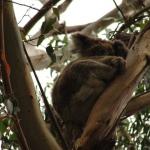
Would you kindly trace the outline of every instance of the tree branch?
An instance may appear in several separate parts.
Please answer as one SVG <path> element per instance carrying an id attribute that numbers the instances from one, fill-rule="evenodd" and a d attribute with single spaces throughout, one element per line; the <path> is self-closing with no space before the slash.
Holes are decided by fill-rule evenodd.
<path id="1" fill-rule="evenodd" d="M 84 29 L 83 29 L 82 33 L 87 35 L 91 35 L 92 31 L 96 32 L 99 28 L 99 32 L 101 31 L 109 25 L 115 21 L 113 20 L 120 18 L 120 16 L 118 12 L 118 9 L 116 8 L 114 9 L 96 21 L 90 24 Z M 141 10 L 142 10 L 142 9 L 141 5 L 136 3 L 136 5 L 135 7 L 133 3 L 132 5 L 132 0 L 130 5 L 127 4 L 129 3 L 124 2 L 127 0 L 123 0 L 123 2 L 118 6 L 119 8 L 123 13 L 125 18 L 131 18 L 129 17 L 133 16 Z M 146 5 L 145 5 L 146 7 L 150 6 L 150 2 L 148 2 L 145 0 L 146 1 Z"/>
<path id="2" fill-rule="evenodd" d="M 144 18 L 144 16 L 139 17 L 142 13 L 149 11 L 150 8 L 150 6 L 147 7 L 139 11 L 138 13 L 136 13 L 135 15 L 129 18 L 126 22 L 127 22 L 120 27 L 119 31 L 117 32 L 117 34 L 121 33 L 124 30 L 129 27 L 130 25 L 134 24 L 136 22 Z M 138 17 L 139 17 L 139 18 Z"/>
<path id="3" fill-rule="evenodd" d="M 44 16 L 47 11 L 48 13 L 48 10 L 52 8 L 52 6 L 56 4 L 55 2 L 54 4 L 52 0 L 49 0 L 40 10 L 25 26 L 24 25 L 23 32 L 25 36 L 35 24 L 36 23 L 38 23 L 36 22 L 42 18 L 40 17 L 43 17 Z"/>
<path id="4" fill-rule="evenodd" d="M 132 48 L 129 52 L 129 54 L 127 58 L 127 69 L 125 73 L 117 77 L 105 91 L 98 99 L 93 108 L 87 122 L 83 132 L 81 136 L 77 141 L 75 145 L 77 149 L 79 148 L 83 149 L 88 147 L 90 149 L 92 145 L 93 140 L 97 140 L 97 136 L 100 144 L 103 144 L 103 140 L 105 141 L 110 140 L 114 131 L 114 129 L 116 125 L 119 120 L 122 113 L 125 108 L 130 100 L 133 92 L 138 82 L 141 78 L 147 69 L 147 64 L 146 55 L 150 55 L 150 30 L 147 31 L 142 33 L 136 41 L 135 45 Z M 124 82 L 123 84 L 121 83 Z"/>
<path id="5" fill-rule="evenodd" d="M 29 146 L 32 150 L 36 149 L 53 150 L 61 150 L 60 146 L 59 146 L 46 126 L 40 111 L 38 101 L 37 101 L 33 83 L 27 66 L 25 63 L 25 57 L 23 53 L 23 49 L 21 37 L 20 33 L 18 30 L 17 24 L 15 18 L 12 5 L 11 3 L 5 5 L 4 16 L 4 24 L 5 24 L 4 28 L 6 52 L 9 64 L 10 64 L 11 68 L 11 83 L 14 94 L 16 98 L 17 104 L 21 111 L 18 112 L 19 121 L 26 139 Z M 39 141 L 41 142 L 36 142 Z"/>
<path id="6" fill-rule="evenodd" d="M 103 30 L 105 28 L 113 22 L 115 21 L 113 20 L 121 17 L 118 14 L 117 9 L 112 10 L 112 11 L 105 15 L 97 21 L 96 22 L 92 22 L 87 24 L 75 26 L 69 26 L 64 28 L 64 25 L 62 24 L 58 24 L 56 30 L 54 31 L 49 32 L 47 35 L 44 36 L 48 37 L 54 35 L 67 33 L 72 33 L 78 31 L 84 32 L 84 31 L 90 34 L 91 31 L 96 30 L 100 27 L 100 29 L 99 31 Z M 28 46 L 27 50 L 29 51 L 29 55 L 33 58 L 30 59 L 34 60 L 32 61 L 35 65 L 35 69 L 41 69 L 46 68 L 50 61 L 47 55 L 43 50 L 43 53 L 41 57 L 41 55 L 32 57 L 30 54 L 30 50 L 32 49 L 32 51 L 36 50 L 35 53 L 36 53 L 38 49 L 33 48 L 33 46 Z M 40 34 L 40 32 L 37 32 L 33 37 L 32 35 L 32 39 L 36 38 L 36 40 L 33 40 L 31 43 L 35 45 L 37 44 L 37 38 Z M 127 22 L 127 25 L 123 26 L 121 29 L 121 30 L 125 28 L 131 24 L 135 20 L 135 16 L 134 19 L 132 17 L 132 22 L 130 21 Z M 36 61 L 34 63 L 35 57 L 36 59 L 37 60 L 42 60 L 42 62 L 40 61 L 42 63 L 38 63 L 40 66 L 38 68 L 37 64 L 38 61 Z M 126 10 L 125 14 L 131 14 L 129 13 L 131 10 L 129 8 L 124 10 L 125 12 Z M 150 8 L 145 7 L 141 12 L 146 11 Z M 150 4 L 148 3 L 146 6 L 147 6 Z M 68 47 L 71 49 L 71 46 Z M 93 28 L 95 25 L 95 29 Z M 60 10 L 59 10 L 60 12 L 62 11 Z M 140 11 L 138 14 L 139 15 Z M 137 18 L 137 15 L 136 16 Z M 44 59 L 41 59 L 42 58 Z"/>
<path id="7" fill-rule="evenodd" d="M 73 0 L 65 0 L 62 4 L 58 6 L 59 13 L 62 13 L 66 10 Z"/>
<path id="8" fill-rule="evenodd" d="M 128 104 L 124 111 L 122 115 L 123 116 L 123 120 L 124 119 L 134 114 L 147 107 L 150 106 L 150 92 L 145 92 L 147 93 L 144 93 L 138 96 L 133 97 Z"/>
<path id="9" fill-rule="evenodd" d="M 65 26 L 64 28 L 64 24 L 60 24 L 59 23 L 55 24 L 55 30 L 51 31 L 47 36 L 49 36 L 59 34 L 64 34 L 66 31 L 67 30 Z M 71 0 L 67 0 L 65 1 L 57 7 L 57 8 L 59 12 L 59 14 L 63 13 L 71 3 L 73 1 Z M 48 11 L 45 16 L 46 21 L 47 20 L 51 19 L 54 14 L 49 11 Z M 41 35 L 39 30 L 38 32 L 33 35 L 32 37 L 34 40 L 35 37 L 39 37 Z M 38 43 L 37 42 L 37 41 L 38 40 L 34 41 L 34 44 Z M 68 29 L 70 34 L 71 31 L 72 33 L 72 29 L 70 32 L 70 28 Z M 81 29 L 83 29 L 82 27 Z M 77 28 L 78 30 L 78 27 Z"/>
<path id="10" fill-rule="evenodd" d="M 27 50 L 31 59 L 36 70 L 39 70 L 49 66 L 49 65 L 51 61 L 46 52 L 38 48 L 36 48 L 27 43 L 25 43 L 25 44 L 27 48 Z M 57 26 L 55 26 L 55 28 L 56 30 L 49 33 L 51 35 L 46 35 L 44 36 L 49 36 L 59 34 L 64 34 L 65 32 L 70 33 L 77 31 L 79 31 L 83 29 L 86 25 L 77 26 L 65 27 L 64 28 L 64 24 L 57 24 Z M 63 13 L 65 11 L 72 1 L 73 0 L 67 0 L 65 1 L 57 7 L 57 8 L 59 12 L 59 13 Z M 40 31 L 37 32 L 37 33 L 33 35 L 31 40 L 27 42 L 31 42 L 31 44 L 36 45 L 37 43 L 37 39 L 38 39 L 40 35 Z M 49 11 L 48 11 L 46 15 L 46 19 L 50 19 L 53 15 L 54 14 Z M 42 0 L 41 2 L 43 2 Z"/>

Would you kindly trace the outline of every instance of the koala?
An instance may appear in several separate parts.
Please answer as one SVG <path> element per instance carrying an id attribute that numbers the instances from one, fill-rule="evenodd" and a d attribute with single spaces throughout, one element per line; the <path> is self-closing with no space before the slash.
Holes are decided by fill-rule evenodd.
<path id="1" fill-rule="evenodd" d="M 72 53 L 78 53 L 79 55 L 79 57 L 97 56 L 119 56 L 124 58 L 125 59 L 127 55 L 128 51 L 128 49 L 121 40 L 109 41 L 103 40 L 99 38 L 92 38 L 82 34 L 78 33 L 73 35 L 72 34 L 72 38 L 74 45 L 75 48 L 72 51 Z"/>
<path id="2" fill-rule="evenodd" d="M 107 87 L 111 82 L 114 78 L 125 70 L 126 61 L 125 61 L 128 51 L 125 45 L 120 41 L 108 41 L 100 39 L 93 38 L 80 34 L 74 34 L 73 37 L 74 44 L 76 45 L 76 49 L 72 51 L 79 54 L 79 58 L 67 65 L 58 78 L 53 88 L 52 95 L 52 102 L 54 107 L 59 114 L 62 118 L 66 127 L 65 133 L 67 141 L 71 147 L 72 145 L 82 132 L 91 110 L 97 99 Z"/>

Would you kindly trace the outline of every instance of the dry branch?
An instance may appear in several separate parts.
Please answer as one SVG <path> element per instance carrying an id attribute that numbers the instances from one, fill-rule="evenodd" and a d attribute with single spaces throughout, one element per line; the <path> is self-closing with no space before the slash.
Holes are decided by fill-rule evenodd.
<path id="1" fill-rule="evenodd" d="M 59 15 L 65 11 L 70 4 L 71 4 L 72 0 L 65 0 L 64 2 L 57 7 L 58 12 L 59 10 Z M 50 35 L 57 34 L 59 33 L 60 34 L 62 30 L 62 34 L 65 33 L 64 28 L 64 24 L 57 24 L 57 26 L 55 26 L 55 28 L 56 30 L 52 32 L 52 34 Z M 55 14 L 50 11 L 48 11 L 45 15 L 45 19 L 47 20 L 52 18 L 54 15 Z M 32 38 L 34 39 L 36 37 L 40 36 L 40 31 L 39 31 L 33 35 Z M 37 39 L 36 41 L 33 42 L 36 43 L 37 43 Z M 42 0 L 41 2 L 43 2 L 45 4 Z M 58 31 L 61 30 L 60 32 Z"/>
<path id="2" fill-rule="evenodd" d="M 25 56 L 23 52 L 22 42 L 20 33 L 18 30 L 17 24 L 15 18 L 12 5 L 11 3 L 5 5 L 4 16 L 4 21 L 5 27 L 4 25 L 5 42 L 7 58 L 11 68 L 11 82 L 13 91 L 16 98 L 17 103 L 20 110 L 18 113 L 19 121 L 26 139 L 29 146 L 32 150 L 40 149 L 49 150 L 61 150 L 60 146 L 59 146 L 46 126 L 41 114 L 39 106 L 35 92 L 33 83 L 27 66 L 25 63 Z"/>
<path id="3" fill-rule="evenodd" d="M 89 35 L 94 31 L 95 33 L 98 29 L 99 32 L 106 28 L 106 27 L 111 24 L 116 20 L 114 19 L 119 19 L 120 17 L 119 12 L 118 14 L 118 9 L 116 8 L 114 9 L 96 21 L 92 23 L 91 23 L 84 29 L 83 29 L 82 33 Z M 129 5 L 126 1 L 128 0 L 123 0 L 123 2 L 118 6 L 121 11 L 123 12 L 123 16 L 127 19 L 131 17 L 132 16 L 133 16 L 141 10 L 142 10 L 142 8 L 140 4 L 141 3 L 131 4 L 135 2 L 136 1 L 130 1 L 130 3 Z M 146 7 L 150 6 L 150 2 L 147 1 L 147 0 L 144 0 L 143 4 L 144 3 Z"/>
<path id="4" fill-rule="evenodd" d="M 81 136 L 77 141 L 76 144 L 76 148 L 86 149 L 87 147 L 90 149 L 93 141 L 97 136 L 99 141 L 100 145 L 106 140 L 106 141 L 110 139 L 113 133 L 115 125 L 116 125 L 123 111 L 127 105 L 131 98 L 133 92 L 138 82 L 147 68 L 147 62 L 146 55 L 150 54 L 149 48 L 150 50 L 150 30 L 149 30 L 143 34 L 136 42 L 134 46 L 130 51 L 128 56 L 127 59 L 127 69 L 125 73 L 121 75 L 116 79 L 112 82 L 111 86 L 107 88 L 105 92 L 100 96 L 93 108 L 89 117 L 82 135 Z"/>
<path id="5" fill-rule="evenodd" d="M 55 26 L 56 31 L 52 31 L 45 36 L 48 37 L 57 34 L 71 33 L 73 32 L 80 31 L 87 34 L 91 34 L 92 31 L 97 31 L 99 28 L 99 32 L 106 28 L 109 25 L 115 21 L 113 20 L 120 18 L 120 16 L 117 9 L 114 9 L 99 19 L 95 22 L 93 22 L 83 25 L 69 27 L 65 27 L 65 29 L 63 24 L 57 24 L 57 26 Z M 124 13 L 127 19 L 132 14 L 133 16 L 136 12 L 137 14 L 137 10 L 139 11 L 143 8 L 141 7 L 135 11 L 135 8 L 131 8 L 131 7 L 126 8 L 124 3 L 122 3 L 120 7 L 119 5 L 120 8 Z M 46 58 L 42 63 L 41 61 L 41 67 L 37 67 L 37 65 L 35 65 L 35 68 L 42 69 L 46 67 L 49 62 L 49 61 L 45 60 L 47 59 L 46 55 L 47 55 L 46 52 L 44 58 Z M 59 10 L 61 14 L 63 10 L 64 12 L 67 7 L 65 9 L 62 6 L 60 6 Z M 38 37 L 40 34 L 40 32 L 37 32 L 32 38 Z M 37 40 L 34 40 L 33 42 L 32 40 L 32 44 L 36 44 L 37 42 Z M 145 4 L 148 8 L 149 4 L 150 6 L 149 2 Z M 34 50 L 33 47 L 31 47 L 32 51 Z M 131 11 L 135 13 L 130 13 Z M 49 12 L 48 15 L 51 15 Z M 68 47 L 71 49 L 71 46 Z M 29 49 L 29 53 L 30 55 L 30 51 Z M 66 2 L 67 4 L 67 0 L 64 3 Z M 63 8 L 64 9 L 60 9 L 61 8 Z M 62 5 L 64 5 L 63 3 Z M 40 55 L 39 57 L 41 57 Z M 35 62 L 34 64 L 36 64 Z M 37 58 L 38 60 L 38 57 Z"/>
<path id="6" fill-rule="evenodd" d="M 51 9 L 53 5 L 53 1 L 51 0 L 49 0 L 40 10 L 25 26 L 24 25 L 23 32 L 25 36 L 30 30 L 37 22 L 38 21 L 44 16 L 47 11 Z"/>
<path id="7" fill-rule="evenodd" d="M 73 0 L 65 0 L 62 4 L 58 6 L 59 13 L 62 13 L 66 10 Z"/>
<path id="8" fill-rule="evenodd" d="M 36 39 L 28 42 L 32 44 L 25 43 L 27 44 L 25 44 L 28 52 L 35 68 L 36 70 L 40 70 L 44 68 L 47 68 L 51 62 L 50 58 L 49 57 L 46 52 L 40 49 L 35 47 L 36 46 L 32 46 L 32 45 L 36 45 L 37 43 L 38 38 L 36 38 L 40 36 L 40 31 L 39 31 L 33 35 L 32 38 L 32 39 Z M 83 26 L 68 27 L 66 28 L 65 29 L 64 24 L 60 24 L 56 23 L 55 28 L 56 29 L 58 30 L 55 30 L 49 33 L 51 35 L 44 35 L 47 36 L 58 34 L 61 34 L 59 33 L 64 34 L 66 32 L 68 33 L 78 31 L 83 29 L 85 27 Z M 59 14 L 63 13 L 65 11 L 72 1 L 73 0 L 66 0 L 61 4 L 57 7 L 57 8 L 59 12 Z M 45 19 L 47 20 L 51 18 L 54 14 L 49 11 L 45 14 Z M 45 4 L 47 2 L 45 1 L 40 1 Z"/>
<path id="9" fill-rule="evenodd" d="M 136 113 L 145 108 L 150 106 L 150 92 L 147 92 L 138 96 L 133 97 L 128 104 L 122 115 L 123 116 L 123 120 L 124 119 Z"/>

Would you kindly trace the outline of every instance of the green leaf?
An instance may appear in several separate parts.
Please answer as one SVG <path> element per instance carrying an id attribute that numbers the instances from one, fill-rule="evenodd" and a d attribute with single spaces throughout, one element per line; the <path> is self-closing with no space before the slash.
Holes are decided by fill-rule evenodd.
<path id="1" fill-rule="evenodd" d="M 67 46 L 68 42 L 68 38 L 66 34 L 63 39 L 63 41 Z"/>
<path id="2" fill-rule="evenodd" d="M 50 45 L 46 48 L 46 51 L 49 57 L 50 57 L 52 61 L 51 65 L 52 64 L 56 62 L 56 56 L 55 56 L 53 47 Z"/>
<path id="3" fill-rule="evenodd" d="M 61 0 L 53 0 L 53 5 L 54 5 Z"/>
<path id="4" fill-rule="evenodd" d="M 59 12 L 58 8 L 53 8 L 53 12 L 57 17 L 59 21 L 60 18 Z"/>
<path id="5" fill-rule="evenodd" d="M 5 118 L 3 121 L 3 123 L 7 126 L 11 125 L 12 121 L 10 118 Z"/>
<path id="6" fill-rule="evenodd" d="M 3 103 L 4 102 L 4 98 L 1 94 L 0 96 L 0 103 Z"/>
<path id="7" fill-rule="evenodd" d="M 57 18 L 51 18 L 51 19 L 44 21 L 41 27 L 41 34 L 45 34 L 52 30 L 53 28 L 54 23 L 57 21 Z"/>
<path id="8" fill-rule="evenodd" d="M 12 141 L 17 141 L 17 137 L 15 133 L 13 133 L 9 136 L 9 140 Z"/>
<path id="9" fill-rule="evenodd" d="M 43 34 L 42 36 L 40 36 L 37 42 L 37 46 L 39 46 L 45 38 Z"/>
<path id="10" fill-rule="evenodd" d="M 7 129 L 7 127 L 3 121 L 1 122 L 0 123 L 0 133 L 3 134 Z"/>

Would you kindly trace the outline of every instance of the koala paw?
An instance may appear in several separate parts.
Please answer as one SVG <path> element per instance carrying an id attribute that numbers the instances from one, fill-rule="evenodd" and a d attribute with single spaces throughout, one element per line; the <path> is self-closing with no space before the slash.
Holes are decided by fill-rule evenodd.
<path id="1" fill-rule="evenodd" d="M 125 72 L 126 65 L 126 61 L 121 57 L 116 57 L 118 58 L 113 58 L 111 61 L 111 66 L 116 68 L 119 73 L 123 72 L 124 70 Z"/>

